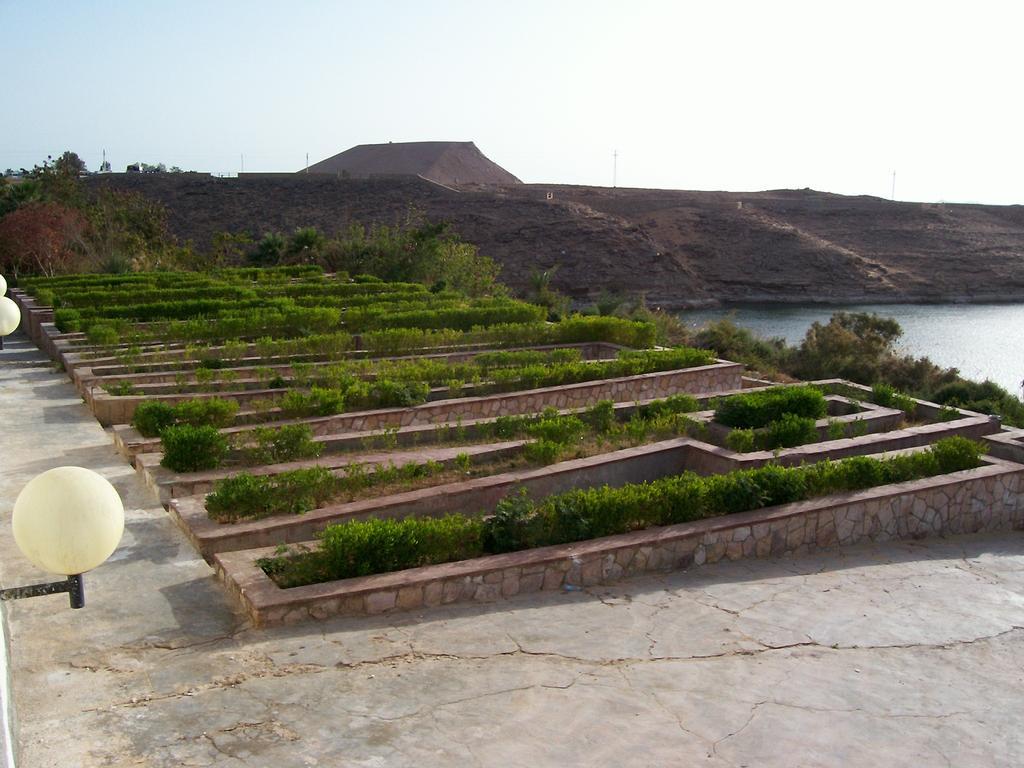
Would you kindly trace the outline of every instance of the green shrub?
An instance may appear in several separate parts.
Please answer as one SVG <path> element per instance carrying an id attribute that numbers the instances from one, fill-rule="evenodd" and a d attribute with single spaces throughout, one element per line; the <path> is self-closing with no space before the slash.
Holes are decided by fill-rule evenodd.
<path id="1" fill-rule="evenodd" d="M 962 418 L 962 415 L 957 408 L 946 406 L 941 406 L 937 415 L 938 422 L 947 422 L 956 420 Z"/>
<path id="2" fill-rule="evenodd" d="M 540 439 L 528 443 L 523 446 L 523 454 L 526 459 L 532 463 L 547 465 L 557 462 L 565 448 L 565 444 L 544 439 Z"/>
<path id="3" fill-rule="evenodd" d="M 846 435 L 846 426 L 844 422 L 836 420 L 830 420 L 828 426 L 828 440 L 836 440 L 844 438 Z"/>
<path id="4" fill-rule="evenodd" d="M 302 514 L 321 505 L 337 492 L 339 482 L 330 471 L 322 467 L 313 467 L 276 474 L 259 476 L 243 473 L 217 482 L 212 493 L 206 497 L 206 507 L 209 517 L 220 522 L 234 522 L 241 519 L 260 519 L 271 515 L 288 514 Z"/>
<path id="5" fill-rule="evenodd" d="M 481 554 L 481 520 L 452 515 L 441 518 L 376 519 L 329 526 L 321 533 L 321 550 L 324 560 L 328 563 L 334 578 L 345 578 L 405 569 L 430 564 L 472 558 Z"/>
<path id="6" fill-rule="evenodd" d="M 286 425 L 278 428 L 260 427 L 255 428 L 252 433 L 254 444 L 246 449 L 247 461 L 252 464 L 271 464 L 310 458 L 319 456 L 323 447 L 322 443 L 313 441 L 312 429 L 307 425 L 299 424 L 295 425 Z"/>
<path id="7" fill-rule="evenodd" d="M 821 418 L 826 414 L 827 408 L 826 400 L 820 390 L 808 385 L 771 388 L 760 391 L 733 395 L 722 399 L 718 402 L 714 417 L 716 421 L 727 426 L 742 428 L 757 428 L 764 427 L 786 414 L 815 419 Z"/>
<path id="8" fill-rule="evenodd" d="M 297 418 L 315 416 L 327 416 L 342 412 L 345 405 L 345 394 L 339 390 L 315 387 L 308 393 L 293 390 L 286 393 L 280 402 L 280 407 L 284 414 L 290 418 Z"/>
<path id="9" fill-rule="evenodd" d="M 174 416 L 178 423 L 199 427 L 201 426 L 226 427 L 231 425 L 239 409 L 237 401 L 220 398 L 198 398 L 179 402 L 174 407 Z"/>
<path id="10" fill-rule="evenodd" d="M 916 401 L 911 397 L 899 392 L 893 387 L 887 384 L 881 383 L 876 383 L 872 388 L 872 393 L 871 400 L 875 404 L 900 410 L 904 412 L 907 416 L 913 416 L 916 410 Z"/>
<path id="11" fill-rule="evenodd" d="M 103 385 L 103 389 L 112 396 L 120 397 L 125 396 L 130 396 L 138 394 L 139 390 L 129 381 L 122 381 Z"/>
<path id="12" fill-rule="evenodd" d="M 58 330 L 63 333 L 70 333 L 80 331 L 81 327 L 82 313 L 75 309 L 64 308 L 55 310 L 54 315 L 54 322 Z"/>
<path id="13" fill-rule="evenodd" d="M 429 383 L 422 381 L 393 381 L 385 379 L 374 382 L 371 390 L 374 406 L 383 408 L 392 407 L 410 407 L 421 404 L 426 401 L 430 391 Z"/>
<path id="14" fill-rule="evenodd" d="M 787 448 L 814 442 L 819 439 L 819 434 L 815 426 L 815 419 L 790 414 L 784 414 L 778 419 L 772 422 L 761 432 L 757 436 L 759 447 L 765 450 L 771 450 L 777 448 Z"/>
<path id="15" fill-rule="evenodd" d="M 938 441 L 931 447 L 930 452 L 937 462 L 939 473 L 946 473 L 970 469 L 979 465 L 981 456 L 985 453 L 985 445 L 961 436 L 952 436 Z"/>
<path id="16" fill-rule="evenodd" d="M 614 403 L 611 399 L 600 401 L 588 409 L 583 416 L 584 420 L 588 423 L 593 430 L 599 434 L 606 434 L 610 432 L 616 424 L 616 420 Z"/>
<path id="17" fill-rule="evenodd" d="M 726 437 L 726 446 L 730 449 L 740 453 L 744 453 L 753 451 L 755 446 L 755 432 L 751 429 L 732 429 Z"/>
<path id="18" fill-rule="evenodd" d="M 112 325 L 104 323 L 94 323 L 89 326 L 86 332 L 86 337 L 90 344 L 103 346 L 104 345 L 113 345 L 119 343 L 120 339 L 120 334 Z"/>
<path id="19" fill-rule="evenodd" d="M 213 426 L 194 426 L 187 424 L 167 426 L 161 434 L 164 455 L 161 461 L 161 465 L 176 472 L 189 472 L 213 469 L 219 466 L 228 450 L 227 439 Z"/>
<path id="20" fill-rule="evenodd" d="M 564 446 L 581 440 L 586 430 L 586 425 L 579 417 L 572 415 L 561 416 L 555 415 L 546 415 L 525 428 L 528 435 L 540 441 L 546 441 Z"/>
<path id="21" fill-rule="evenodd" d="M 134 411 L 131 424 L 142 436 L 151 438 L 159 436 L 163 430 L 175 422 L 175 408 L 165 402 L 152 400 L 140 404 Z"/>

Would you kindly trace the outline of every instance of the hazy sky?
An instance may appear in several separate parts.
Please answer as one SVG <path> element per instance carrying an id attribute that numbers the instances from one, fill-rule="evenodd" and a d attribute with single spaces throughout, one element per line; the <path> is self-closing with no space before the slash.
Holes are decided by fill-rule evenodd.
<path id="1" fill-rule="evenodd" d="M 219 173 L 246 171 L 291 171 L 360 143 L 426 140 L 474 140 L 484 153 L 525 181 L 611 185 L 614 150 L 618 150 L 619 186 L 743 190 L 806 187 L 844 193 L 889 196 L 895 169 L 897 199 L 1024 203 L 1024 161 L 1021 154 L 1024 3 L 941 2 L 684 2 L 569 0 L 370 2 L 193 2 L 0 0 L 0 25 L 4 48 L 4 114 L 0 136 L 0 168 L 28 166 L 70 147 L 95 170 L 104 148 L 116 171 L 137 160 Z"/>

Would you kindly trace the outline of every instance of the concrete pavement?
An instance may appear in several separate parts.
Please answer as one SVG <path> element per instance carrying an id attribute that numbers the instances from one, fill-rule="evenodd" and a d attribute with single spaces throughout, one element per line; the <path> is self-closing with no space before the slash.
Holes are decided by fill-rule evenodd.
<path id="1" fill-rule="evenodd" d="M 0 355 L 0 418 L 5 438 L 0 461 L 0 581 L 5 586 L 47 579 L 17 553 L 8 525 L 14 498 L 29 478 L 54 465 L 76 464 L 100 471 L 115 484 L 127 504 L 127 534 L 114 559 L 86 577 L 87 608 L 70 612 L 65 595 L 7 604 L 19 766 L 516 766 L 633 765 L 780 766 L 1009 766 L 1024 763 L 1019 714 L 1024 706 L 1024 533 L 869 546 L 823 556 L 730 563 L 577 592 L 532 595 L 499 603 L 262 631 L 249 629 L 167 515 L 120 457 L 62 375 L 17 336 Z"/>

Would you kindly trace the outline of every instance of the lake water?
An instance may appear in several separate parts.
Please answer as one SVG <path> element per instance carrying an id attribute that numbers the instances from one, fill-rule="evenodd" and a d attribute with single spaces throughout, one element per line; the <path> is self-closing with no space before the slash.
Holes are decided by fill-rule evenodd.
<path id="1" fill-rule="evenodd" d="M 958 368 L 964 377 L 981 380 L 988 378 L 1021 397 L 1021 383 L 1024 378 L 1024 304 L 937 304 L 933 305 L 857 305 L 840 307 L 823 305 L 745 305 L 716 309 L 688 311 L 679 316 L 690 326 L 731 315 L 738 325 L 750 328 L 763 337 L 781 337 L 791 344 L 799 344 L 813 321 L 826 322 L 835 311 L 871 312 L 898 320 L 904 332 L 896 344 L 901 352 L 915 356 L 926 356 L 941 366 Z"/>

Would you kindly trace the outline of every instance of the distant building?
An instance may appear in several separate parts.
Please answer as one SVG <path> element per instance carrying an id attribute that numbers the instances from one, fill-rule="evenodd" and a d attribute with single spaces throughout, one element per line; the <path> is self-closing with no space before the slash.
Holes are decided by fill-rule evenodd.
<path id="1" fill-rule="evenodd" d="M 314 164 L 298 173 L 328 174 L 346 178 L 365 178 L 393 176 L 417 176 L 445 185 L 474 184 L 507 185 L 522 183 L 519 179 L 486 157 L 473 142 L 409 142 L 360 145 Z"/>

